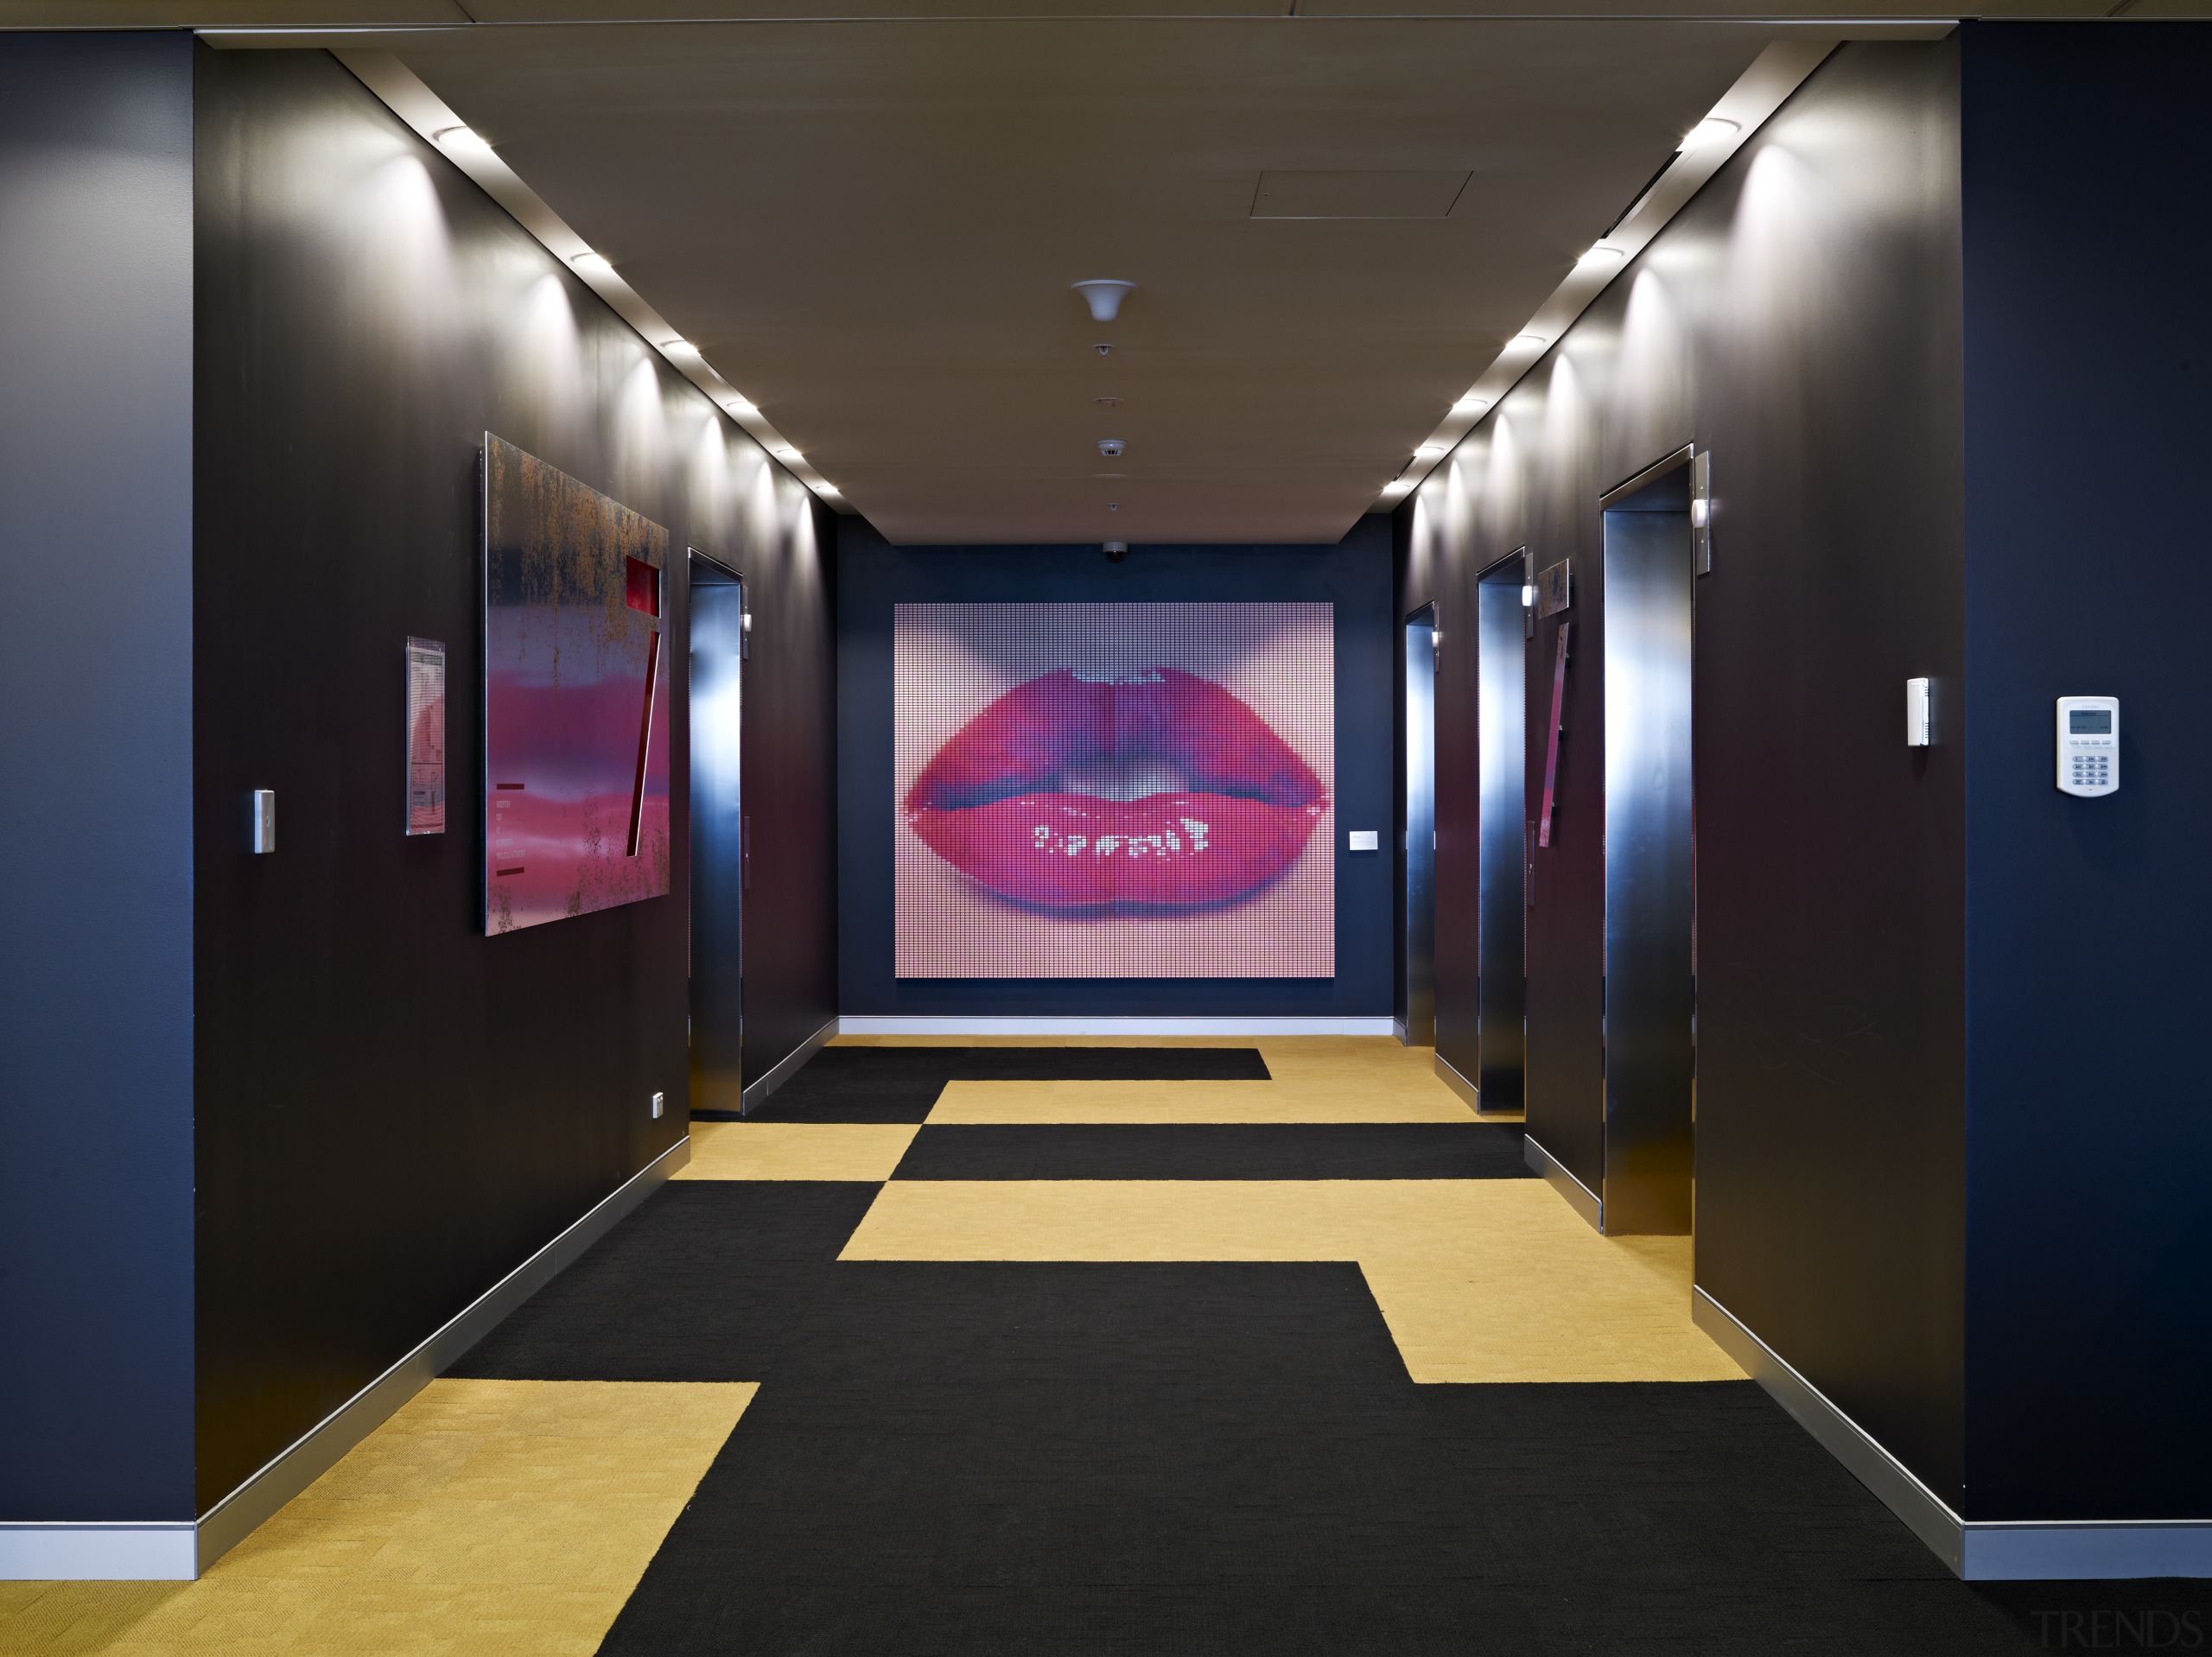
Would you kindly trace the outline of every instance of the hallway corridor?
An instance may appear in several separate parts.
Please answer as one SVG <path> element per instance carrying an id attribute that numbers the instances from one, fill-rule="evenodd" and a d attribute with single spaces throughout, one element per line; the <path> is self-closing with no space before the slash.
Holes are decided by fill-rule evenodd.
<path id="1" fill-rule="evenodd" d="M 1689 1323 L 1688 1240 L 1600 1238 L 1523 1165 L 1517 1125 L 1478 1121 L 1431 1075 L 1428 1053 L 1386 1040 L 1312 1038 L 1236 1044 L 944 1044 L 844 1040 L 821 1053 L 752 1121 L 695 1122 L 690 1164 L 620 1227 L 197 1584 L 0 1584 L 10 1652 L 484 1654 L 1461 1653 L 1980 1653 L 2037 1649 L 2037 1609 L 2107 1590 L 2133 1605 L 2162 1603 L 2190 1584 L 1962 1584 Z"/>

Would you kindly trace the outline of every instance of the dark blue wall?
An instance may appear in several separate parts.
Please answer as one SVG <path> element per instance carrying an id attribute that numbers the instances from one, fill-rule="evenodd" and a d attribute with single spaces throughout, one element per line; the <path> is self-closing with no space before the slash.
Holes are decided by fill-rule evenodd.
<path id="1" fill-rule="evenodd" d="M 1116 564 L 1096 547 L 891 547 L 862 519 L 840 518 L 837 552 L 840 1010 L 844 1014 L 931 1016 L 1388 1016 L 1392 1006 L 1392 862 L 1389 854 L 1347 854 L 1341 848 L 1345 829 L 1374 826 L 1387 837 L 1393 817 L 1393 570 L 1389 519 L 1365 517 L 1338 546 L 1139 546 Z M 893 615 L 899 602 L 1332 602 L 1336 606 L 1337 974 L 1333 980 L 1158 980 L 904 981 L 893 977 Z"/>
<path id="2" fill-rule="evenodd" d="M 192 45 L 186 35 L 0 35 L 0 561 L 11 600 L 0 612 L 0 1520 L 184 1520 L 193 1517 L 192 963 Z"/>
<path id="3" fill-rule="evenodd" d="M 2205 630 L 2212 603 L 2204 479 L 2212 473 L 2212 235 L 2203 210 L 2212 178 L 2205 87 L 2212 75 L 2212 25 L 1966 25 L 1962 31 L 1968 621 L 1964 732 L 1968 796 L 1968 1515 L 1980 1519 L 2202 1516 L 2212 1492 L 2212 1435 L 2204 1416 L 2212 1356 L 2212 1104 L 2206 1096 L 2207 918 L 2212 916 L 2212 688 Z M 2121 790 L 2102 800 L 2074 800 L 2052 787 L 2054 698 L 2067 694 L 2113 694 L 2122 704 Z"/>

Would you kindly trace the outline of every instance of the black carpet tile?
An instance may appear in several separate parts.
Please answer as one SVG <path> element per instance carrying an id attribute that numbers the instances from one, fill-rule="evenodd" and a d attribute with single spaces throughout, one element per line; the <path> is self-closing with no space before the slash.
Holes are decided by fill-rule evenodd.
<path id="1" fill-rule="evenodd" d="M 899 1165 L 893 1178 L 918 1180 L 1173 1180 L 1451 1179 L 1534 1177 L 1524 1161 L 1522 1132 L 1517 1125 L 1399 1122 L 1390 1124 L 1124 1126 L 924 1126 Z"/>
<path id="2" fill-rule="evenodd" d="M 750 1381 L 761 1379 L 777 1362 L 826 1291 L 831 1264 L 880 1188 L 874 1183 L 699 1181 L 669 1182 L 446 1372 L 460 1378 L 661 1381 Z"/>
<path id="3" fill-rule="evenodd" d="M 923 1121 L 947 1082 L 953 1080 L 1240 1081 L 1272 1079 L 1259 1051 L 1249 1048 L 1018 1047 L 830 1047 L 815 1054 L 791 1079 L 755 1108 L 749 1121 L 895 1123 Z M 726 1117 L 728 1113 L 693 1113 L 707 1120 Z"/>
<path id="4" fill-rule="evenodd" d="M 853 1263 L 827 1268 L 818 1302 L 717 1457 L 604 1642 L 606 1654 L 1109 1654 L 1823 1653 L 1927 1657 L 2037 1649 L 2007 1608 L 1959 1583 L 1874 1499 L 1751 1383 L 1415 1387 L 1409 1380 L 1355 1265 Z"/>
<path id="5" fill-rule="evenodd" d="M 1750 1383 L 1433 1387 L 1413 1385 L 1356 1264 L 1047 1264 L 836 1262 L 876 1184 L 701 1181 L 666 1185 L 450 1372 L 509 1378 L 755 1381 L 763 1383 L 601 1647 L 614 1657 L 726 1654 L 1219 1654 L 1258 1657 L 1551 1653 L 1936 1657 L 2056 1649 L 2122 1649 L 2113 1612 L 2159 1609 L 2212 1629 L 2204 1584 L 1960 1584 L 1872 1497 Z"/>

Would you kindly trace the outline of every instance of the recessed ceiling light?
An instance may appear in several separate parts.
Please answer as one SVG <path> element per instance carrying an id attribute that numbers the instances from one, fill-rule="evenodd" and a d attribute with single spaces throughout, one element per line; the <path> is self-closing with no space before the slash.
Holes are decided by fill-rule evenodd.
<path id="1" fill-rule="evenodd" d="M 454 124 L 436 130 L 432 135 L 435 141 L 448 148 L 488 154 L 492 146 L 466 124 Z"/>
<path id="2" fill-rule="evenodd" d="M 1489 406 L 1487 398 L 1468 395 L 1453 404 L 1450 412 L 1452 416 L 1463 417 L 1478 414 Z"/>
<path id="3" fill-rule="evenodd" d="M 1510 342 L 1512 346 L 1541 349 L 1546 346 L 1548 342 L 1541 335 L 1531 333 L 1525 333 L 1516 336 Z"/>
<path id="4" fill-rule="evenodd" d="M 1618 261 L 1624 257 L 1624 251 L 1617 247 L 1610 246 L 1601 242 L 1592 246 L 1583 254 L 1578 263 L 1600 263 Z"/>
<path id="5" fill-rule="evenodd" d="M 689 341 L 678 337 L 662 340 L 658 342 L 658 348 L 664 352 L 696 352 L 696 349 Z"/>
<path id="6" fill-rule="evenodd" d="M 1433 460 L 1441 456 L 1446 452 L 1443 445 L 1430 443 L 1423 443 L 1414 452 L 1414 459 L 1421 460 Z"/>
<path id="7" fill-rule="evenodd" d="M 1679 151 L 1685 156 L 1713 142 L 1725 139 L 1741 130 L 1738 123 L 1721 117 L 1709 117 L 1700 122 L 1683 138 Z"/>
<path id="8" fill-rule="evenodd" d="M 733 396 L 725 401 L 724 406 L 728 412 L 740 418 L 757 416 L 760 411 L 757 406 L 743 397 Z"/>
<path id="9" fill-rule="evenodd" d="M 613 268 L 611 262 L 597 252 L 588 251 L 572 257 L 571 263 L 581 271 L 588 275 L 606 276 L 613 275 Z"/>

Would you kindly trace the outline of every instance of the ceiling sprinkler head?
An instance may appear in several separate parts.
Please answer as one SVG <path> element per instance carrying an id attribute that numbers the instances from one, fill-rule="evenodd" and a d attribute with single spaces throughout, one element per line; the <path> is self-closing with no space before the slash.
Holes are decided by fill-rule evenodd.
<path id="1" fill-rule="evenodd" d="M 1118 457 L 1123 453 L 1125 446 L 1123 440 L 1109 439 L 1097 441 L 1097 448 L 1102 456 L 1111 459 Z"/>
<path id="2" fill-rule="evenodd" d="M 1094 348 L 1097 354 L 1103 358 L 1110 354 L 1114 349 L 1114 345 L 1102 342 L 1095 345 Z"/>
<path id="3" fill-rule="evenodd" d="M 1089 305 L 1093 320 L 1105 321 L 1115 321 L 1123 297 L 1136 286 L 1129 281 L 1109 279 L 1094 279 L 1075 283 L 1072 289 L 1082 295 Z"/>

